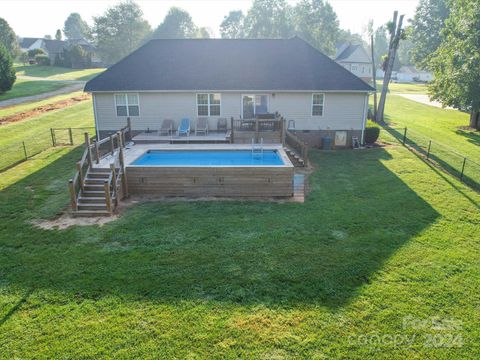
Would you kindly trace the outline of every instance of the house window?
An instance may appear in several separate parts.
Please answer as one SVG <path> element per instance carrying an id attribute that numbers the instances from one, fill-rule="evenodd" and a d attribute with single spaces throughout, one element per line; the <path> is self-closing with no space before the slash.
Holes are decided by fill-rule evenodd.
<path id="1" fill-rule="evenodd" d="M 115 94 L 115 100 L 116 112 L 117 116 L 139 116 L 139 99 L 138 94 L 130 93 L 126 94 Z"/>
<path id="2" fill-rule="evenodd" d="M 242 95 L 242 113 L 244 119 L 250 119 L 254 118 L 257 114 L 264 114 L 268 113 L 268 95 L 256 95 Z"/>
<path id="3" fill-rule="evenodd" d="M 356 71 L 357 69 L 357 65 L 351 65 L 351 69 L 352 71 Z"/>
<path id="4" fill-rule="evenodd" d="M 312 95 L 312 116 L 323 116 L 324 106 L 324 94 L 320 93 L 315 93 L 313 94 Z"/>
<path id="5" fill-rule="evenodd" d="M 207 93 L 203 94 L 197 94 L 197 116 L 220 116 L 221 110 L 221 95 L 218 93 L 212 93 L 210 94 Z"/>

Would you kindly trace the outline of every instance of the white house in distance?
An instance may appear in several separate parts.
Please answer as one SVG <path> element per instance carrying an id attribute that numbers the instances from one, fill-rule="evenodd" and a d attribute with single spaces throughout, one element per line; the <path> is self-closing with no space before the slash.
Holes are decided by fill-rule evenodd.
<path id="1" fill-rule="evenodd" d="M 432 81 L 434 77 L 432 73 L 427 71 L 420 70 L 413 66 L 403 66 L 397 71 L 392 71 L 392 81 L 397 82 L 409 83 L 416 82 L 428 82 Z M 377 69 L 376 75 L 377 79 L 383 79 L 384 73 L 382 69 Z"/>
<path id="2" fill-rule="evenodd" d="M 177 127 L 182 118 L 190 118 L 194 124 L 198 117 L 207 117 L 210 131 L 216 132 L 219 118 L 250 119 L 266 114 L 278 113 L 286 119 L 289 129 L 311 146 L 318 146 L 326 135 L 335 138 L 342 136 L 347 140 L 344 146 L 350 146 L 353 136 L 361 141 L 365 126 L 369 94 L 373 88 L 300 38 L 296 37 L 289 39 L 158 39 L 150 41 L 88 82 L 84 91 L 92 93 L 96 128 L 99 137 L 103 138 L 125 126 L 129 117 L 133 133 L 159 130 L 163 119 L 173 119 Z"/>
<path id="3" fill-rule="evenodd" d="M 348 43 L 343 43 L 338 45 L 336 54 L 335 61 L 354 74 L 366 82 L 371 83 L 372 81 L 372 61 L 366 50 L 364 49 L 362 45 L 356 45 Z"/>

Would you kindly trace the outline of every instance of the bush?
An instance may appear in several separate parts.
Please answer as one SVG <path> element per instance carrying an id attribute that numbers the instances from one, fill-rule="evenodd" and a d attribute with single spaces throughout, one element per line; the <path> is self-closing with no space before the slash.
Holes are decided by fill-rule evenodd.
<path id="1" fill-rule="evenodd" d="M 7 49 L 0 43 L 0 94 L 10 90 L 12 87 L 16 79 L 15 70 L 13 66 L 13 61 Z"/>
<path id="2" fill-rule="evenodd" d="M 370 120 L 368 120 L 366 126 L 364 135 L 364 139 L 366 144 L 372 144 L 376 142 L 378 140 L 380 132 L 380 126 L 374 122 Z"/>
<path id="3" fill-rule="evenodd" d="M 33 59 L 34 58 L 38 55 L 46 55 L 45 51 L 43 49 L 37 48 L 38 49 L 33 49 L 28 51 L 28 54 L 29 58 Z"/>
<path id="4" fill-rule="evenodd" d="M 39 54 L 40 55 L 36 55 L 35 58 L 36 63 L 40 65 L 50 65 L 50 59 L 47 55 L 43 55 Z"/>

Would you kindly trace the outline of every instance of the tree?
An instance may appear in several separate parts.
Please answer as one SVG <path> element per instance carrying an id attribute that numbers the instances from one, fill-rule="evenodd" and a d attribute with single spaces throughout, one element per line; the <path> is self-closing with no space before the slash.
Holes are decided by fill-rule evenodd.
<path id="1" fill-rule="evenodd" d="M 15 70 L 13 66 L 13 61 L 11 56 L 7 48 L 2 44 L 0 44 L 0 94 L 1 94 L 11 89 L 16 79 Z"/>
<path id="2" fill-rule="evenodd" d="M 28 51 L 28 55 L 30 59 L 34 59 L 36 55 L 46 55 L 45 51 L 43 49 L 39 48 L 35 48 Z"/>
<path id="3" fill-rule="evenodd" d="M 386 56 L 388 52 L 388 46 L 387 29 L 386 25 L 385 25 L 378 28 L 377 29 L 374 33 L 374 53 L 375 63 L 378 64 L 382 64 L 384 56 Z"/>
<path id="4" fill-rule="evenodd" d="M 26 65 L 28 63 L 29 59 L 28 53 L 26 52 L 20 52 L 20 54 L 18 56 L 18 61 L 22 63 L 24 65 Z"/>
<path id="5" fill-rule="evenodd" d="M 94 32 L 98 50 L 103 60 L 108 64 L 114 63 L 129 54 L 139 46 L 150 33 L 151 29 L 147 21 L 143 19 L 143 15 L 142 11 L 138 5 L 132 1 L 127 1 L 118 4 L 110 8 L 101 16 L 94 18 Z"/>
<path id="6" fill-rule="evenodd" d="M 0 44 L 5 47 L 12 57 L 16 56 L 18 53 L 18 44 L 16 36 L 13 30 L 9 25 L 7 21 L 0 17 Z"/>
<path id="7" fill-rule="evenodd" d="M 448 17 L 450 12 L 448 0 L 420 0 L 413 19 L 411 21 L 411 25 L 412 29 L 410 39 L 413 43 L 412 56 L 412 60 L 417 67 L 424 69 L 428 69 L 430 60 L 432 55 L 439 46 L 442 40 L 441 36 L 441 32 L 445 25 L 445 21 Z"/>
<path id="8" fill-rule="evenodd" d="M 194 37 L 197 38 L 211 38 L 211 31 L 209 28 L 205 27 L 198 27 L 196 31 Z"/>
<path id="9" fill-rule="evenodd" d="M 398 50 L 398 58 L 399 62 L 403 65 L 413 65 L 414 63 L 412 57 L 412 52 L 414 45 L 412 41 L 411 40 L 413 28 L 409 26 L 405 28 L 405 39 L 402 40 L 400 44 Z"/>
<path id="10" fill-rule="evenodd" d="M 58 40 L 62 40 L 62 34 L 60 29 L 57 29 L 55 36 L 55 39 Z"/>
<path id="11" fill-rule="evenodd" d="M 85 39 L 90 40 L 92 37 L 91 29 L 88 25 L 81 17 L 78 13 L 71 13 L 67 18 L 64 24 L 63 32 L 68 39 Z"/>
<path id="12" fill-rule="evenodd" d="M 243 25 L 244 19 L 244 14 L 240 9 L 235 11 L 230 11 L 228 15 L 224 17 L 223 21 L 220 25 L 220 33 L 222 38 L 242 38 L 244 33 Z"/>
<path id="13" fill-rule="evenodd" d="M 68 50 L 68 58 L 71 63 L 70 67 L 75 68 L 86 68 L 90 66 L 91 64 L 91 60 L 87 52 L 79 45 L 75 45 Z"/>
<path id="14" fill-rule="evenodd" d="M 431 57 L 428 65 L 434 72 L 435 78 L 428 88 L 433 99 L 440 101 L 444 106 L 451 106 L 461 110 L 467 110 L 471 112 L 470 127 L 480 130 L 480 11 L 480 3 L 476 0 L 456 0 L 451 2 L 451 13 L 445 24 L 440 45 Z"/>
<path id="15" fill-rule="evenodd" d="M 385 73 L 383 83 L 380 99 L 376 113 L 376 122 L 381 124 L 384 120 L 384 111 L 386 102 L 386 98 L 388 90 L 388 86 L 390 82 L 395 60 L 397 51 L 401 40 L 404 36 L 404 32 L 402 28 L 403 21 L 404 15 L 401 15 L 397 24 L 398 13 L 399 12 L 395 11 L 393 17 L 393 21 L 387 24 L 387 27 L 390 34 L 390 38 L 388 54 L 385 63 L 384 69 Z"/>
<path id="16" fill-rule="evenodd" d="M 336 44 L 340 35 L 339 23 L 335 12 L 329 3 L 323 0 L 302 0 L 294 7 L 294 14 L 295 32 L 305 40 L 309 42 L 315 47 L 328 55 L 334 55 L 336 50 Z"/>
<path id="17" fill-rule="evenodd" d="M 243 21 L 244 35 L 249 38 L 285 38 L 290 37 L 293 33 L 293 27 L 291 23 L 291 9 L 288 5 L 285 0 L 254 0 L 252 5 Z"/>
<path id="18" fill-rule="evenodd" d="M 163 21 L 155 30 L 152 34 L 152 38 L 162 38 L 166 39 L 185 38 L 191 38 L 196 37 L 197 29 L 189 13 L 186 11 L 177 7 L 172 7 L 169 11 L 165 17 Z"/>

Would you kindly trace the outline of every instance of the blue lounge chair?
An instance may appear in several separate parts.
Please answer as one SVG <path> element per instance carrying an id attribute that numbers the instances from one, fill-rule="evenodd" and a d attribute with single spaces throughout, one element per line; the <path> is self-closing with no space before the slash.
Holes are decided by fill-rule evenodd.
<path id="1" fill-rule="evenodd" d="M 190 130 L 190 124 L 191 122 L 189 118 L 183 118 L 181 121 L 177 131 L 178 136 L 182 135 L 180 134 L 186 134 L 184 135 L 189 136 Z"/>

